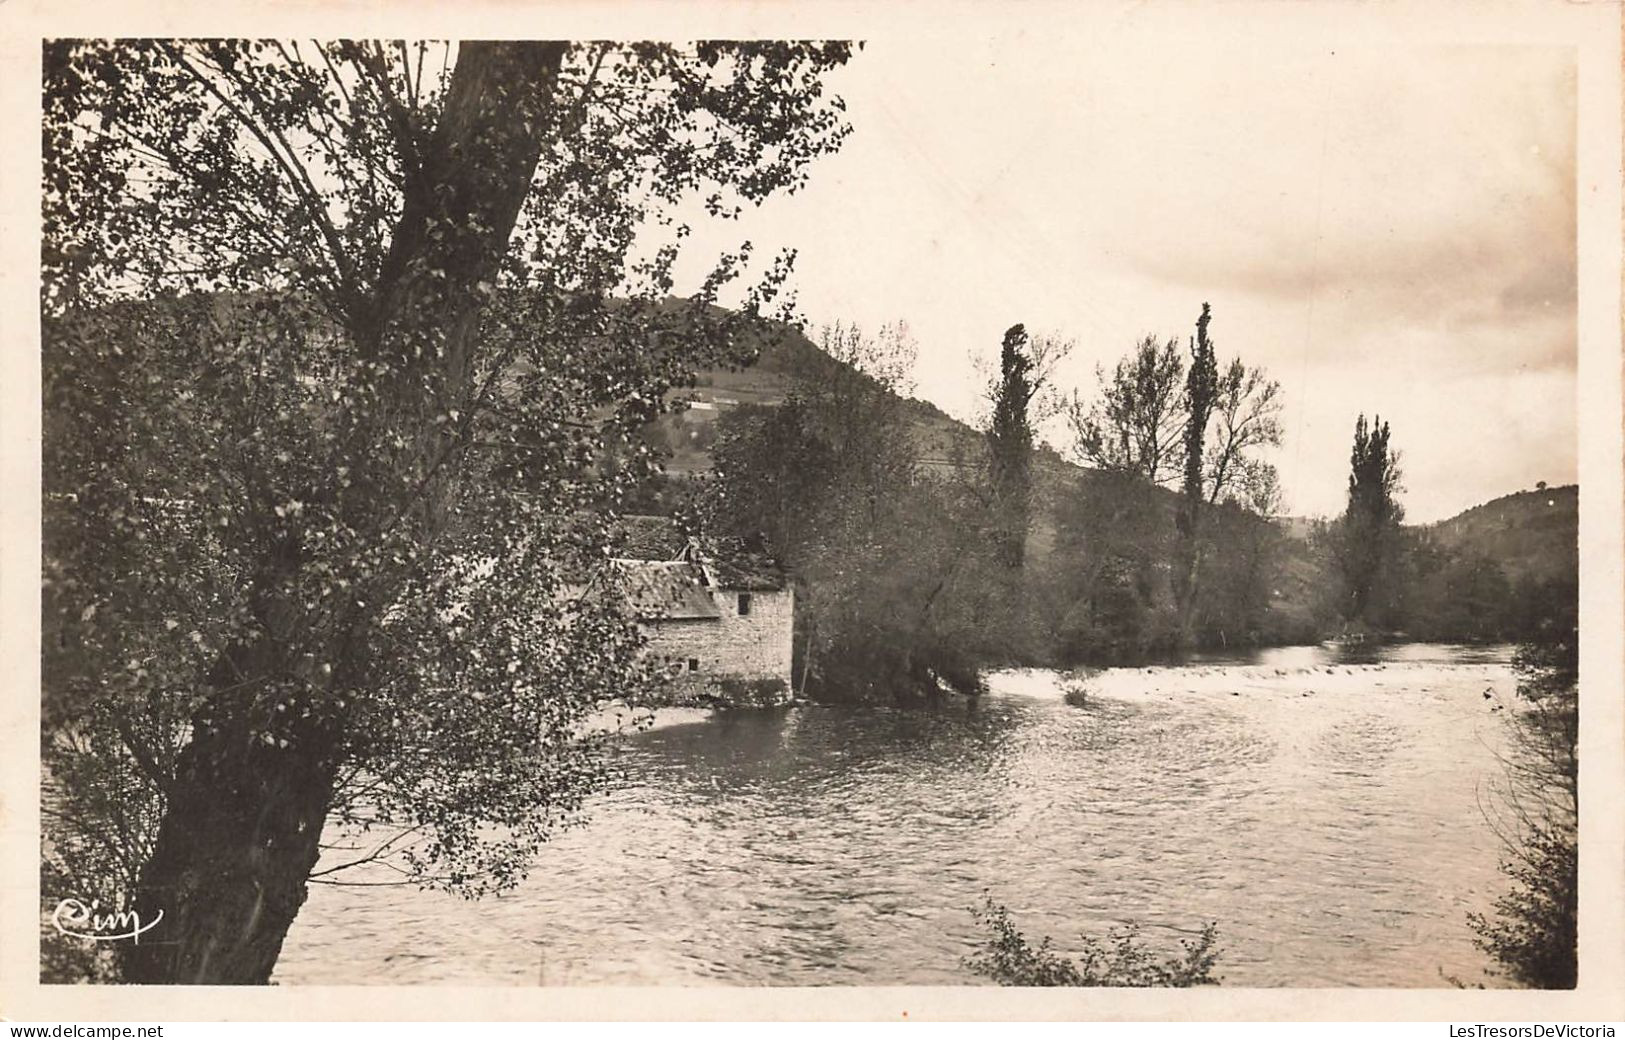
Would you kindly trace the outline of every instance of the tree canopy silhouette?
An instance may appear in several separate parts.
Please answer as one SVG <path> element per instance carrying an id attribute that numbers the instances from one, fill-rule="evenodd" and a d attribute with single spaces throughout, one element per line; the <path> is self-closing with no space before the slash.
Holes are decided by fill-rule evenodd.
<path id="1" fill-rule="evenodd" d="M 1339 524 L 1337 560 L 1343 585 L 1343 616 L 1347 619 L 1380 626 L 1393 618 L 1401 583 L 1397 570 L 1402 545 L 1400 527 L 1405 513 L 1397 497 L 1402 490 L 1398 455 L 1390 446 L 1390 427 L 1377 416 L 1368 424 L 1363 413 L 1357 418 L 1350 458 L 1347 505 Z"/>

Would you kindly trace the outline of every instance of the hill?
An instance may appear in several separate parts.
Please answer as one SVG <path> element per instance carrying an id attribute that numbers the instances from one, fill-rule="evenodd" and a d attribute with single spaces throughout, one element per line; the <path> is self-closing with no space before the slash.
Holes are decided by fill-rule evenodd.
<path id="1" fill-rule="evenodd" d="M 1038 565 L 1028 579 L 1035 582 L 1056 581 L 1056 571 L 1088 571 L 1077 563 L 1107 552 L 1147 558 L 1160 556 L 1174 532 L 1178 495 L 1163 487 L 1143 485 L 1127 488 L 1122 479 L 1073 463 L 1048 446 L 1038 446 L 1034 469 L 1036 499 L 1026 557 Z M 797 330 L 782 326 L 743 346 L 756 355 L 748 367 L 698 370 L 693 385 L 678 392 L 687 407 L 657 420 L 646 433 L 649 440 L 668 453 L 667 474 L 678 479 L 711 471 L 721 420 L 736 408 L 782 404 L 798 381 L 816 380 L 840 364 Z M 985 456 L 984 434 L 945 413 L 930 401 L 903 398 L 916 460 L 928 476 L 948 478 L 962 467 L 976 467 Z M 1251 626 L 1266 642 L 1297 638 L 1309 628 L 1309 605 L 1317 581 L 1295 556 L 1279 573 L 1260 576 L 1271 621 Z M 1277 530 L 1255 515 L 1228 506 L 1214 511 L 1211 532 L 1226 532 L 1227 544 L 1247 545 L 1254 556 L 1279 538 Z M 1142 575 L 1133 597 L 1149 610 L 1169 610 L 1169 564 L 1162 562 L 1160 574 Z M 1084 537 L 1079 524 L 1096 523 L 1094 533 Z"/>
<path id="2" fill-rule="evenodd" d="M 1498 600 L 1514 599 L 1512 589 L 1572 579 L 1577 567 L 1577 486 L 1515 492 L 1474 507 L 1442 522 L 1409 528 L 1416 541 L 1457 558 L 1491 560 L 1508 581 Z M 782 325 L 754 343 L 755 361 L 744 368 L 699 370 L 693 387 L 680 392 L 688 408 L 661 418 L 648 430 L 649 439 L 670 453 L 668 472 L 678 477 L 711 471 L 719 420 L 731 410 L 747 405 L 772 406 L 783 402 L 796 380 L 840 366 L 798 330 Z M 1325 579 L 1311 542 L 1312 521 L 1297 517 L 1280 517 L 1271 524 L 1243 511 L 1224 509 L 1213 520 L 1228 531 L 1229 544 L 1270 543 L 1265 612 L 1257 637 L 1270 642 L 1310 640 L 1328 624 L 1322 615 Z M 1068 504 L 1088 498 L 1103 502 L 1122 491 L 1102 474 L 1071 462 L 1042 446 L 1037 466 L 1039 501 L 1028 546 L 1029 559 L 1067 566 L 1054 558 Z M 983 434 L 924 400 L 905 399 L 919 464 L 943 475 L 982 457 Z M 1456 608 L 1458 578 L 1451 574 L 1434 596 L 1417 596 L 1416 607 L 1429 614 Z M 1171 530 L 1178 495 L 1161 487 L 1144 489 L 1162 526 Z"/>
<path id="3" fill-rule="evenodd" d="M 694 387 L 678 394 L 689 402 L 685 411 L 660 417 L 650 430 L 650 438 L 670 452 L 667 471 L 676 476 L 707 472 L 712 468 L 711 446 L 715 443 L 718 419 L 732 409 L 747 405 L 775 405 L 783 402 L 795 379 L 804 372 L 814 374 L 841 364 L 822 351 L 798 329 L 781 325 L 772 338 L 759 338 L 744 345 L 755 350 L 755 362 L 743 368 L 708 368 L 697 371 Z M 928 469 L 951 470 L 962 460 L 976 458 L 984 441 L 981 432 L 945 413 L 934 403 L 916 398 L 904 399 L 916 439 L 919 462 Z M 1038 470 L 1052 479 L 1085 471 L 1046 445 L 1038 446 Z"/>
<path id="4" fill-rule="evenodd" d="M 710 471 L 712 466 L 710 447 L 715 443 L 718 418 L 735 408 L 750 405 L 775 405 L 783 402 L 794 381 L 803 374 L 812 374 L 841 364 L 814 345 L 800 330 L 782 325 L 771 338 L 760 338 L 744 345 L 755 350 L 755 362 L 745 368 L 704 368 L 697 372 L 694 386 L 678 395 L 688 402 L 686 410 L 661 417 L 650 431 L 650 438 L 670 452 L 667 470 L 676 476 Z M 972 456 L 981 442 L 981 433 L 947 415 L 931 402 L 910 398 L 905 400 L 917 442 L 920 463 L 931 468 L 953 468 L 957 457 Z M 1051 465 L 1066 463 L 1051 452 Z"/>
<path id="5" fill-rule="evenodd" d="M 1515 583 L 1525 579 L 1548 581 L 1574 577 L 1578 567 L 1578 485 L 1515 492 L 1471 508 L 1453 517 L 1421 529 L 1439 545 L 1452 551 L 1489 558 L 1499 564 L 1508 579 Z"/>

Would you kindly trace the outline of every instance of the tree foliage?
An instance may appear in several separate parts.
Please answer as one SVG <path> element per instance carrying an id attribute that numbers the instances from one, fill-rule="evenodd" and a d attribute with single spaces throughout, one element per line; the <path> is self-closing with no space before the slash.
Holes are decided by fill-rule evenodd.
<path id="1" fill-rule="evenodd" d="M 1135 475 L 1150 483 L 1183 490 L 1193 486 L 1208 505 L 1233 499 L 1268 516 L 1276 493 L 1276 473 L 1261 454 L 1280 445 L 1281 387 L 1261 368 L 1250 366 L 1237 356 L 1221 369 L 1206 330 L 1212 315 L 1206 303 L 1191 347 L 1192 363 L 1188 368 L 1173 338 L 1160 343 L 1149 335 L 1115 364 L 1110 374 L 1097 366 L 1097 393 L 1088 403 L 1075 394 L 1067 411 L 1075 457 L 1086 466 Z"/>
<path id="2" fill-rule="evenodd" d="M 1187 373 L 1184 397 L 1186 416 L 1184 426 L 1184 472 L 1182 492 L 1186 507 L 1187 524 L 1194 530 L 1194 523 L 1200 507 L 1207 497 L 1207 481 L 1204 475 L 1207 426 L 1216 406 L 1219 390 L 1219 379 L 1214 349 L 1206 331 L 1211 320 L 1210 306 L 1204 302 L 1197 324 L 1197 334 L 1191 345 L 1192 357 Z"/>
<path id="3" fill-rule="evenodd" d="M 1278 542 L 1255 519 L 1269 517 L 1279 509 L 1279 486 L 1274 467 L 1263 454 L 1280 443 L 1280 385 L 1237 357 L 1221 370 L 1208 330 L 1212 310 L 1204 303 L 1188 367 L 1175 342 L 1146 337 L 1108 373 L 1097 368 L 1098 393 L 1087 405 L 1075 394 L 1069 411 L 1074 457 L 1104 474 L 1081 485 L 1076 495 L 1106 495 L 1107 502 L 1076 502 L 1062 509 L 1060 537 L 1071 553 L 1092 556 L 1071 588 L 1063 644 L 1125 647 L 1125 639 L 1140 652 L 1260 638 Z M 1179 491 L 1175 501 L 1159 497 L 1161 488 Z"/>
<path id="4" fill-rule="evenodd" d="M 715 456 L 720 506 L 709 514 L 739 535 L 761 534 L 788 564 L 797 581 L 796 668 L 801 687 L 820 697 L 910 698 L 949 689 L 977 692 L 982 666 L 1013 653 L 1007 637 L 1021 625 L 1006 596 L 1015 581 L 991 548 L 1001 518 L 972 458 L 953 476 L 934 475 L 920 464 L 910 404 L 901 396 L 916 348 L 904 329 L 893 325 L 872 336 L 850 326 L 838 326 L 821 333 L 821 350 L 795 374 L 784 403 L 770 407 L 740 406 L 723 415 Z"/>
<path id="5" fill-rule="evenodd" d="M 1520 647 L 1513 662 L 1518 676 L 1518 705 L 1508 721 L 1512 737 L 1502 804 L 1506 817 L 1502 832 L 1505 857 L 1500 868 L 1512 886 L 1496 900 L 1492 916 L 1469 915 L 1477 946 L 1493 958 L 1500 972 L 1520 984 L 1537 988 L 1571 989 L 1577 984 L 1578 837 L 1579 789 L 1578 737 L 1579 733 L 1577 604 L 1571 602 L 1567 610 L 1555 610 L 1537 633 Z"/>
<path id="6" fill-rule="evenodd" d="M 1213 414 L 1214 432 L 1205 452 L 1206 495 L 1209 505 L 1233 500 L 1264 517 L 1274 516 L 1280 508 L 1279 477 L 1273 464 L 1260 457 L 1261 452 L 1281 446 L 1281 384 L 1269 378 L 1265 370 L 1247 365 L 1235 357 L 1218 377 Z"/>
<path id="7" fill-rule="evenodd" d="M 474 893 L 515 884 L 540 842 L 576 817 L 604 765 L 576 725 L 596 700 L 648 686 L 635 629 L 614 603 L 570 595 L 574 582 L 603 555 L 609 517 L 655 462 L 629 440 L 699 364 L 739 360 L 731 345 L 787 276 L 788 257 L 769 265 L 737 318 L 707 306 L 746 269 L 749 245 L 723 259 L 690 304 L 666 303 L 683 227 L 673 207 L 694 197 L 722 215 L 801 185 L 811 161 L 837 147 L 849 129 L 821 77 L 850 56 L 847 44 L 429 43 L 150 40 L 47 43 L 44 88 L 45 706 L 50 868 L 88 884 L 74 851 L 114 824 L 98 792 L 120 774 L 141 778 L 123 806 L 141 815 L 124 846 L 130 868 L 81 895 L 164 915 L 163 934 L 125 952 L 123 978 L 157 982 L 265 982 L 304 894 L 329 817 L 358 835 L 356 860 L 389 859 L 407 880 Z"/>
<path id="8" fill-rule="evenodd" d="M 1006 330 L 1001 345 L 997 373 L 989 380 L 985 396 L 989 410 L 985 433 L 988 452 L 988 484 L 992 506 L 999 515 L 994 535 L 998 554 L 1007 566 L 1019 569 L 1024 563 L 1026 542 L 1032 520 L 1034 487 L 1033 466 L 1037 426 L 1049 418 L 1056 406 L 1049 391 L 1055 367 L 1072 350 L 1073 343 L 1048 334 L 1030 335 L 1022 323 Z"/>
<path id="9" fill-rule="evenodd" d="M 1109 376 L 1097 365 L 1098 397 L 1087 407 L 1079 397 L 1073 397 L 1068 416 L 1073 432 L 1075 452 L 1084 464 L 1110 471 L 1128 473 L 1155 485 L 1174 486 L 1183 472 L 1182 439 L 1186 425 L 1182 385 L 1186 370 L 1175 339 L 1160 343 L 1148 336 L 1140 341 L 1131 353 L 1118 361 Z"/>
<path id="10" fill-rule="evenodd" d="M 1017 323 L 1005 332 L 1001 348 L 998 380 L 990 389 L 992 412 L 987 433 L 991 491 L 998 504 L 1002 520 L 997 533 L 999 554 L 1007 566 L 1019 568 L 1023 562 L 1031 509 L 1033 430 L 1028 409 L 1039 387 L 1033 375 L 1034 362 L 1027 350 L 1028 335 L 1023 325 Z"/>
<path id="11" fill-rule="evenodd" d="M 1175 535 L 1169 494 L 1129 474 L 1109 471 L 1078 478 L 1071 491 L 1058 497 L 1056 509 L 1056 554 L 1063 563 L 1052 570 L 1049 583 L 1056 648 L 1062 660 L 1131 661 L 1150 653 L 1174 648 L 1177 624 L 1168 583 Z"/>
<path id="12" fill-rule="evenodd" d="M 1343 619 L 1379 628 L 1390 627 L 1398 616 L 1402 586 L 1399 571 L 1402 561 L 1402 534 L 1403 508 L 1397 499 L 1402 490 L 1398 454 L 1390 446 L 1390 426 L 1377 417 L 1368 423 L 1362 413 L 1357 420 L 1351 452 L 1346 510 L 1332 530 L 1332 550 L 1339 579 L 1339 601 Z"/>
<path id="13" fill-rule="evenodd" d="M 1198 332 L 1191 345 L 1192 357 L 1187 373 L 1184 401 L 1186 416 L 1184 430 L 1184 473 L 1176 525 L 1179 534 L 1173 578 L 1173 587 L 1179 614 L 1179 631 L 1181 645 L 1191 641 L 1202 559 L 1201 532 L 1207 481 L 1204 472 L 1207 431 L 1218 393 L 1218 373 L 1214 349 L 1207 332 L 1211 317 L 1209 305 L 1204 303 L 1196 325 Z"/>
<path id="14" fill-rule="evenodd" d="M 1404 631 L 1416 638 L 1455 642 L 1497 643 L 1517 636 L 1520 601 L 1499 563 L 1478 551 L 1458 551 L 1439 545 L 1425 529 L 1409 533 L 1404 542 L 1402 613 L 1399 622 Z M 1533 589 L 1524 588 L 1524 595 L 1535 596 Z"/>

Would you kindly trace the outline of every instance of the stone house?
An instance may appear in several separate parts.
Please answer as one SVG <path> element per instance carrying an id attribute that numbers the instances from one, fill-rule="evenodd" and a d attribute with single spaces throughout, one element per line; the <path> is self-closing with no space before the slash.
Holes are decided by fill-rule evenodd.
<path id="1" fill-rule="evenodd" d="M 648 640 L 648 653 L 664 659 L 685 699 L 713 700 L 737 706 L 783 704 L 791 699 L 794 590 L 782 568 L 769 554 L 738 539 L 714 539 L 703 543 L 689 539 L 668 559 L 615 556 L 606 572 L 638 619 Z"/>

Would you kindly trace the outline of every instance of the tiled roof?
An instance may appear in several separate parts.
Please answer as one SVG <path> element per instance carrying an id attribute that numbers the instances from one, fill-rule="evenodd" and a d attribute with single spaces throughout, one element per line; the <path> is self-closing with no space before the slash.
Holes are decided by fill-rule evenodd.
<path id="1" fill-rule="evenodd" d="M 783 589 L 788 581 L 784 569 L 760 541 L 733 536 L 713 536 L 691 541 L 669 517 L 638 515 L 621 518 L 614 552 L 616 556 L 629 560 L 672 562 L 682 560 L 701 563 L 707 568 L 710 578 L 718 589 L 745 591 L 774 591 Z"/>
<path id="2" fill-rule="evenodd" d="M 705 619 L 720 618 L 721 614 L 709 591 L 707 577 L 702 566 L 686 561 L 664 561 L 613 559 L 607 579 L 616 583 L 635 614 L 645 619 Z"/>

